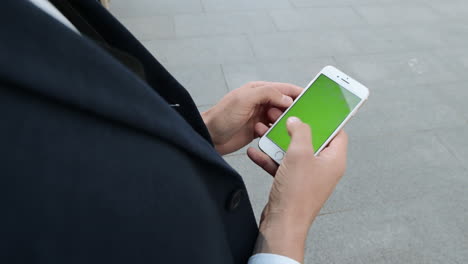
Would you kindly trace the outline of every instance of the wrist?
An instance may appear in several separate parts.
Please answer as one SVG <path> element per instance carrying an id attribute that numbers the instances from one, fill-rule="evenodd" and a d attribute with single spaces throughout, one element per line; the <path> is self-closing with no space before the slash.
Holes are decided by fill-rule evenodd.
<path id="1" fill-rule="evenodd" d="M 208 109 L 207 111 L 201 113 L 202 118 L 207 128 L 213 142 L 216 144 L 216 140 L 214 130 L 214 120 L 213 111 L 212 109 Z"/>
<path id="2" fill-rule="evenodd" d="M 255 253 L 268 253 L 286 256 L 302 263 L 304 256 L 304 252 L 308 231 L 310 226 L 306 224 L 298 224 L 296 220 L 288 217 L 267 215 L 264 215 L 260 223 L 258 240 L 255 249 Z"/>
<path id="3" fill-rule="evenodd" d="M 210 136 L 215 148 L 220 155 L 223 155 L 228 153 L 223 148 L 223 141 L 222 143 L 223 138 L 220 136 L 223 132 L 218 131 L 217 122 L 219 123 L 216 119 L 216 114 L 214 114 L 214 112 L 213 108 L 201 113 L 202 118 L 205 124 L 210 135 Z"/>

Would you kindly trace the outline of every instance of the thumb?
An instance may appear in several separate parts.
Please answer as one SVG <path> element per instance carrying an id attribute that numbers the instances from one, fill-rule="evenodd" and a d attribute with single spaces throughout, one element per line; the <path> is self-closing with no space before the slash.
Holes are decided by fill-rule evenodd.
<path id="1" fill-rule="evenodd" d="M 312 142 L 312 135 L 310 126 L 307 124 L 302 122 L 299 118 L 295 117 L 289 117 L 287 121 L 287 126 L 288 132 L 291 137 L 291 142 L 289 148 L 304 148 L 304 147 L 308 148 L 309 146 L 314 150 Z"/>
<path id="2" fill-rule="evenodd" d="M 256 105 L 263 104 L 270 104 L 273 106 L 281 108 L 287 108 L 293 103 L 293 99 L 289 96 L 285 95 L 278 90 L 271 86 L 267 85 L 265 86 L 259 87 L 252 89 L 252 93 L 250 98 Z"/>

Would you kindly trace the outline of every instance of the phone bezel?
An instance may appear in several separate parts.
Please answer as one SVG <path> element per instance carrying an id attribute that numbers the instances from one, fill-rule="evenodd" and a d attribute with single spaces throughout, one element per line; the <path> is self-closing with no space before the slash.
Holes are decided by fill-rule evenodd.
<path id="1" fill-rule="evenodd" d="M 285 154 L 285 152 L 266 136 L 271 130 L 295 104 L 317 79 L 322 74 L 333 80 L 335 82 L 361 99 L 358 104 L 348 115 L 338 127 L 319 149 L 315 153 L 316 157 L 320 153 L 355 114 L 368 98 L 369 94 L 368 88 L 333 66 L 326 66 L 312 79 L 306 87 L 296 99 L 292 105 L 284 112 L 261 138 L 258 144 L 260 149 L 276 162 L 280 164 Z"/>

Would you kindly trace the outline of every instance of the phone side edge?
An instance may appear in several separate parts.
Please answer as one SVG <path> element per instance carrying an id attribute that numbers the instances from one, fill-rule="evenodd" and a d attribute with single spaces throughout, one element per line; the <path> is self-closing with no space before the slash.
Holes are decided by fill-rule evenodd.
<path id="1" fill-rule="evenodd" d="M 319 155 L 321 151 L 329 145 L 329 144 L 334 138 L 345 126 L 352 118 L 366 101 L 367 101 L 367 98 L 363 98 L 346 117 L 343 121 L 334 131 L 327 139 L 322 145 L 316 152 L 314 155 L 317 156 Z"/>

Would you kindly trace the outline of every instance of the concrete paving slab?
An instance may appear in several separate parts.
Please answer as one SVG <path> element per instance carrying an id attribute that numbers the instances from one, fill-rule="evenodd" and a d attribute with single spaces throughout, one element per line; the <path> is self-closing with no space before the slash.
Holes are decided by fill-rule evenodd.
<path id="1" fill-rule="evenodd" d="M 435 134 L 429 132 L 411 133 L 388 133 L 377 136 L 367 136 L 359 134 L 355 131 L 348 131 L 349 136 L 348 166 L 346 174 L 323 209 L 321 213 L 330 213 L 372 206 L 385 206 L 395 201 L 420 197 L 442 189 L 449 190 L 454 186 L 461 185 L 468 186 L 467 172 L 460 162 L 444 145 Z"/>
<path id="2" fill-rule="evenodd" d="M 153 48 L 151 47 L 155 44 L 151 44 L 153 40 L 141 40 L 142 45 L 157 59 L 161 64 L 165 65 L 169 63 L 167 58 L 166 57 L 160 50 L 156 50 Z M 138 40 L 138 37 L 137 38 Z"/>
<path id="3" fill-rule="evenodd" d="M 461 82 L 448 83 L 444 83 L 434 84 L 427 87 L 438 96 L 443 103 L 450 105 L 453 109 L 457 110 L 457 113 L 465 119 L 461 118 L 454 122 L 454 125 L 461 125 L 468 121 L 468 106 L 467 102 L 468 94 L 468 81 L 463 81 Z"/>
<path id="4" fill-rule="evenodd" d="M 468 241 L 466 220 L 468 216 L 466 189 L 461 186 L 452 185 L 450 189 L 445 189 L 415 198 L 368 208 L 360 210 L 344 211 L 340 213 L 324 215 L 317 218 L 309 235 L 306 263 L 380 263 L 384 264 L 391 263 L 466 263 L 468 259 L 467 245 Z"/>
<path id="5" fill-rule="evenodd" d="M 431 1 L 427 4 L 431 7 L 438 13 L 446 17 L 449 17 L 453 19 L 462 19 L 460 20 L 466 19 L 467 16 L 468 18 L 468 6 L 466 5 L 466 1 Z"/>
<path id="6" fill-rule="evenodd" d="M 410 132 L 415 133 L 436 128 L 456 126 L 461 120 L 465 120 L 463 115 L 452 105 L 443 100 L 440 96 L 425 86 L 409 85 L 402 81 L 388 85 L 386 84 L 370 84 L 369 86 L 376 88 L 371 92 L 369 102 L 364 107 L 362 112 L 357 115 L 350 126 L 353 129 L 361 127 L 369 129 L 363 131 L 364 134 L 369 131 L 374 134 L 379 135 L 391 131 L 398 133 L 403 132 Z M 370 120 L 377 122 L 378 126 L 370 124 Z M 380 118 L 380 121 L 374 121 Z"/>
<path id="7" fill-rule="evenodd" d="M 333 57 L 322 57 L 322 58 L 290 60 L 277 60 L 265 62 L 246 63 L 236 64 L 223 64 L 223 68 L 227 83 L 230 90 L 235 89 L 250 81 L 257 80 L 292 83 L 301 87 L 305 87 L 312 79 L 324 66 L 335 64 Z"/>
<path id="8" fill-rule="evenodd" d="M 197 107 L 200 113 L 204 112 L 211 108 L 212 107 L 214 106 L 212 105 L 198 105 Z"/>
<path id="9" fill-rule="evenodd" d="M 409 23 L 423 23 L 441 21 L 442 17 L 429 7 L 418 4 L 407 3 L 407 5 L 400 3 L 396 5 L 383 5 L 379 4 L 364 6 L 357 6 L 353 8 L 371 25 L 393 25 L 397 24 L 402 25 Z"/>
<path id="10" fill-rule="evenodd" d="M 441 27 L 443 31 L 443 32 L 442 36 L 445 41 L 444 49 L 445 48 L 465 48 L 468 44 L 468 38 L 466 37 L 468 34 L 468 24 L 463 22 L 464 21 L 449 21 L 451 22 L 445 24 Z"/>
<path id="11" fill-rule="evenodd" d="M 431 23 L 415 23 L 400 25 L 394 25 L 359 27 L 348 29 L 345 32 L 353 42 L 358 43 L 362 54 L 376 53 L 394 52 L 396 51 L 407 52 L 430 51 L 434 49 L 449 48 L 460 48 L 464 47 L 468 44 L 465 36 L 468 34 L 468 27 L 458 21 L 451 21 L 444 23 L 433 22 Z"/>
<path id="12" fill-rule="evenodd" d="M 228 91 L 222 70 L 220 65 L 199 65 L 195 67 L 190 65 L 174 65 L 168 64 L 167 67 L 169 72 L 174 75 L 179 82 L 188 90 L 197 105 L 215 105 Z M 209 93 L 205 92 L 209 89 Z"/>
<path id="13" fill-rule="evenodd" d="M 336 7 L 332 8 L 312 8 L 290 9 L 273 10 L 270 13 L 274 20 L 276 25 L 280 31 L 302 31 L 310 29 L 320 29 L 324 31 L 335 28 L 348 28 L 362 26 L 366 25 L 366 22 L 350 7 Z"/>
<path id="14" fill-rule="evenodd" d="M 305 32 L 290 32 L 270 34 L 260 34 L 250 37 L 254 51 L 255 56 L 260 59 L 277 59 L 300 58 L 313 58 L 346 54 L 355 54 L 358 49 L 341 31 L 322 31 L 318 30 L 314 32 L 309 31 Z"/>
<path id="15" fill-rule="evenodd" d="M 239 0 L 235 1 L 227 0 L 201 0 L 206 11 L 207 12 L 232 11 L 249 10 L 270 9 L 283 8 L 287 8 L 291 7 L 290 1 L 286 0 L 258 0 L 254 1 L 248 0 Z"/>
<path id="16" fill-rule="evenodd" d="M 228 37 L 190 38 L 163 40 L 154 40 L 146 43 L 147 48 L 152 52 L 162 54 L 171 64 L 185 64 L 189 65 L 206 64 L 217 64 L 229 62 L 244 62 L 253 61 L 253 53 L 249 43 L 245 36 L 226 36 Z"/>
<path id="17" fill-rule="evenodd" d="M 456 74 L 457 78 L 461 80 L 468 80 L 468 75 L 466 74 L 468 71 L 468 53 L 466 47 L 460 48 L 449 48 L 445 47 L 445 48 L 435 50 L 433 53 L 435 58 L 448 69 Z M 465 91 L 465 89 L 461 89 L 461 93 Z M 467 43 L 468 45 L 468 38 Z"/>
<path id="18" fill-rule="evenodd" d="M 186 0 L 182 1 L 164 0 L 134 0 L 130 1 L 126 0 L 120 0 L 118 1 L 113 1 L 110 5 L 110 9 L 114 15 L 120 18 L 134 17 L 138 17 L 152 15 L 163 15 L 185 13 L 199 13 L 203 12 L 203 8 L 199 0 Z"/>
<path id="19" fill-rule="evenodd" d="M 178 37 L 197 36 L 230 35 L 265 33 L 274 32 L 276 29 L 272 20 L 268 13 L 263 11 L 253 12 L 216 13 L 195 14 L 185 15 L 175 15 L 175 29 Z"/>
<path id="20" fill-rule="evenodd" d="M 360 54 L 384 54 L 390 52 L 402 52 L 414 50 L 414 49 L 409 42 L 409 38 L 402 34 L 403 27 L 395 26 L 388 27 L 363 27 L 348 29 L 343 32 L 358 49 Z"/>
<path id="21" fill-rule="evenodd" d="M 468 123 L 459 127 L 453 128 L 445 128 L 436 130 L 435 133 L 444 145 L 459 161 L 467 170 L 465 175 L 468 179 L 468 142 L 467 138 L 468 132 Z M 468 185 L 465 185 L 465 186 L 468 191 Z"/>
<path id="22" fill-rule="evenodd" d="M 335 0 L 321 1 L 299 0 L 290 0 L 294 7 L 298 8 L 309 7 L 339 7 L 357 5 L 363 5 L 376 4 L 376 0 Z"/>
<path id="23" fill-rule="evenodd" d="M 126 26 L 132 34 L 133 34 L 141 41 L 160 39 L 173 38 L 175 35 L 174 24 L 172 16 L 146 16 L 144 17 L 136 17 L 124 18 L 119 21 Z"/>
<path id="24" fill-rule="evenodd" d="M 409 50 L 416 51 L 426 49 L 430 49 L 446 47 L 448 45 L 459 45 L 451 41 L 452 42 L 446 40 L 450 37 L 452 28 L 450 27 L 442 26 L 437 23 L 435 24 L 413 25 L 407 26 L 409 25 L 401 26 L 400 31 L 401 36 L 405 39 L 408 46 Z M 430 28 L 430 30 L 427 29 Z"/>
<path id="25" fill-rule="evenodd" d="M 407 84 L 410 86 L 417 84 L 426 84 L 436 82 L 451 81 L 458 80 L 459 76 L 438 58 L 435 57 L 433 52 L 425 51 L 427 52 L 390 52 L 370 55 L 350 56 L 336 56 L 337 63 L 342 69 L 362 82 L 373 82 L 393 80 L 407 80 Z"/>

